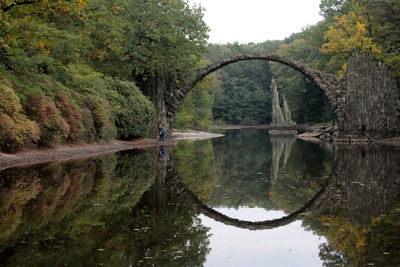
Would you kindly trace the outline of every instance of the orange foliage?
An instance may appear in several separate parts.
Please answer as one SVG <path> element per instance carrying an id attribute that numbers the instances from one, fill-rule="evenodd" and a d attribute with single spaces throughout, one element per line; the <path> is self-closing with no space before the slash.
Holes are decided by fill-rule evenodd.
<path id="1" fill-rule="evenodd" d="M 56 106 L 60 111 L 62 116 L 66 121 L 68 124 L 70 129 L 68 139 L 72 140 L 76 140 L 80 139 L 83 135 L 82 130 L 82 116 L 78 109 L 77 108 L 72 106 L 69 100 L 68 96 L 60 92 L 55 96 L 55 102 Z"/>
<path id="2" fill-rule="evenodd" d="M 24 146 L 28 146 L 38 141 L 39 137 L 39 129 L 35 122 L 28 119 L 22 112 L 22 107 L 19 98 L 15 93 L 10 82 L 4 77 L 0 75 L 0 150 L 6 152 L 12 152 L 19 149 Z"/>
<path id="3" fill-rule="evenodd" d="M 28 112 L 29 116 L 35 120 L 39 126 L 41 134 L 40 135 L 40 142 L 47 145 L 52 145 L 57 144 L 61 142 L 63 138 L 67 138 L 69 134 L 70 128 L 68 124 L 65 119 L 61 116 L 60 111 L 56 108 L 55 103 L 43 96 L 32 96 L 29 100 Z"/>

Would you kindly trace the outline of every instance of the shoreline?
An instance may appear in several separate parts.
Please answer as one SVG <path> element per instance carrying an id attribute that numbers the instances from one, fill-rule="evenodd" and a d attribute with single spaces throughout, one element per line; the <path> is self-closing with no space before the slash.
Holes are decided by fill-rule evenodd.
<path id="1" fill-rule="evenodd" d="M 92 157 L 94 157 L 111 153 L 115 153 L 120 151 L 134 149 L 142 149 L 148 147 L 156 146 L 159 142 L 154 139 L 149 139 L 141 138 L 133 141 L 125 141 L 117 140 L 109 143 L 75 144 L 65 145 L 53 148 L 42 148 L 23 151 L 12 154 L 0 153 L 0 171 L 14 167 L 19 167 L 44 163 L 48 163 L 58 161 L 65 161 L 82 159 Z"/>
<path id="2" fill-rule="evenodd" d="M 158 146 L 163 144 L 156 139 L 143 138 L 139 138 L 131 141 L 116 140 L 108 143 L 76 144 L 63 145 L 58 147 L 50 148 L 41 148 L 28 150 L 10 154 L 0 152 L 0 171 L 10 168 L 60 161 L 76 160 L 94 157 L 126 150 L 141 149 Z M 166 146 L 175 146 L 179 140 L 201 140 L 223 136 L 221 135 L 207 132 L 193 131 L 186 132 L 173 132 L 173 134 L 167 137 Z"/>
<path id="3" fill-rule="evenodd" d="M 13 154 L 1 153 L 0 151 L 0 171 L 10 168 L 60 161 L 76 160 L 99 156 L 111 153 L 115 153 L 120 151 L 136 149 L 141 149 L 163 145 L 157 139 L 141 138 L 129 141 L 116 140 L 108 143 L 76 144 L 72 144 L 51 148 L 40 148 L 18 152 Z M 175 146 L 179 140 L 197 141 L 224 136 L 223 134 L 219 134 L 208 132 L 194 130 L 190 130 L 183 132 L 173 130 L 173 133 L 167 137 L 166 146 Z M 400 145 L 400 137 L 377 141 L 376 144 L 390 146 L 399 149 Z M 265 129 L 265 126 L 239 126 L 230 125 L 228 126 L 215 126 L 210 129 L 235 129 L 254 128 Z M 308 142 L 313 140 L 304 140 Z M 322 141 L 318 139 L 320 143 Z"/>

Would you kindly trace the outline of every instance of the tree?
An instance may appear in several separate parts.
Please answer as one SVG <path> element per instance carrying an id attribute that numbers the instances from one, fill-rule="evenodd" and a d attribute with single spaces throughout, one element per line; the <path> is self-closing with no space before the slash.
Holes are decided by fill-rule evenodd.
<path id="1" fill-rule="evenodd" d="M 125 19 L 128 20 L 128 24 L 124 31 L 126 38 L 124 45 L 126 52 L 125 58 L 132 64 L 134 77 L 140 76 L 144 79 L 152 77 L 156 72 L 161 73 L 167 73 L 177 78 L 182 73 L 194 74 L 194 70 L 205 50 L 208 28 L 202 20 L 202 8 L 191 8 L 183 1 L 136 0 L 127 2 L 124 14 Z"/>
<path id="2" fill-rule="evenodd" d="M 189 92 L 176 115 L 175 122 L 174 126 L 181 129 L 185 129 L 191 126 L 198 127 L 208 128 L 210 126 L 213 119 L 212 112 L 213 101 L 214 101 L 212 94 L 212 87 L 215 82 L 215 75 L 210 75 L 206 77 L 199 83 Z M 202 65 L 206 64 L 204 61 Z"/>
<path id="3" fill-rule="evenodd" d="M 370 22 L 369 26 L 373 39 L 382 49 L 382 54 L 378 55 L 378 59 L 385 62 L 386 65 L 390 67 L 398 79 L 400 76 L 400 27 L 397 26 L 400 24 L 400 1 L 396 0 L 392 1 L 386 0 L 377 0 L 375 1 L 365 1 L 365 16 L 367 16 Z"/>
<path id="4" fill-rule="evenodd" d="M 271 95 L 269 87 L 271 76 L 269 63 L 264 61 L 249 61 L 245 62 L 240 62 L 227 66 L 216 73 L 217 80 L 213 87 L 214 102 L 213 109 L 214 120 L 221 123 L 240 124 L 267 124 L 271 119 Z M 243 53 L 260 52 L 273 52 L 264 50 L 277 48 L 274 41 L 271 45 L 265 43 L 257 45 L 253 43 L 240 45 L 236 43 L 225 45 L 211 45 L 208 53 L 205 57 L 212 62 L 216 60 Z"/>
<path id="5" fill-rule="evenodd" d="M 86 6 L 86 1 L 80 0 L 67 1 L 67 0 L 52 1 L 44 0 L 34 0 L 30 1 L 22 0 L 2 0 L 0 3 L 0 61 L 10 69 L 13 69 L 10 57 L 20 54 L 28 50 L 39 51 L 43 53 L 50 53 L 54 45 L 50 37 L 54 32 L 44 22 L 44 20 L 60 16 L 80 16 L 80 12 Z"/>
<path id="6" fill-rule="evenodd" d="M 321 0 L 320 5 L 319 4 L 321 14 L 327 22 L 331 22 L 333 21 L 335 16 L 339 16 L 347 12 L 349 8 L 349 5 L 350 1 L 346 0 Z"/>
<path id="7" fill-rule="evenodd" d="M 347 66 L 345 64 L 350 56 L 356 53 L 367 53 L 376 56 L 382 52 L 382 48 L 374 42 L 370 32 L 368 30 L 369 23 L 367 17 L 362 14 L 365 12 L 365 7 L 358 3 L 353 2 L 352 9 L 349 13 L 341 16 L 335 16 L 335 21 L 334 25 L 330 26 L 329 29 L 324 36 L 327 41 L 328 42 L 322 45 L 321 52 L 325 54 L 335 54 L 336 56 L 332 58 L 332 64 L 342 64 L 342 71 L 339 72 L 339 75 L 343 76 Z"/>
<path id="8" fill-rule="evenodd" d="M 332 120 L 332 113 L 328 102 L 320 88 L 309 81 L 297 71 L 281 64 L 275 63 L 271 66 L 274 77 L 278 80 L 278 87 L 287 97 L 289 105 L 291 109 L 294 120 L 299 123 L 319 123 Z M 299 35 L 292 41 L 287 44 L 282 44 L 277 53 L 280 55 L 298 60 L 316 69 L 323 69 L 327 67 L 324 65 L 325 58 L 319 53 L 318 48 L 320 47 L 323 33 L 326 26 L 322 23 L 311 27 Z"/>

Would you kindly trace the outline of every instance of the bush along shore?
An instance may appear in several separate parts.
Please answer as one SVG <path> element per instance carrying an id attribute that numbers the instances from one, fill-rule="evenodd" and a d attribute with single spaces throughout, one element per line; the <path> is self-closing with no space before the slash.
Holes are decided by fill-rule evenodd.
<path id="1" fill-rule="evenodd" d="M 77 69 L 73 67 L 66 69 L 64 74 L 69 76 L 68 82 L 69 86 L 63 84 L 44 74 L 28 75 L 17 75 L 10 72 L 3 72 L 0 77 L 0 151 L 8 153 L 36 147 L 52 147 L 68 143 L 89 143 L 101 141 L 105 142 L 115 139 L 129 139 L 141 136 L 149 136 L 152 131 L 152 123 L 155 113 L 152 104 L 132 82 L 116 80 L 88 70 Z"/>
<path id="2" fill-rule="evenodd" d="M 114 140 L 132 140 L 142 137 L 154 137 L 159 119 L 166 115 L 159 108 L 157 97 L 162 97 L 165 87 L 159 84 L 178 84 L 183 82 L 194 73 L 206 48 L 208 28 L 202 20 L 203 15 L 200 7 L 191 7 L 183 0 L 162 2 L 156 1 L 132 1 L 116 0 L 76 1 L 62 0 L 56 1 L 38 0 L 36 1 L 1 1 L 0 6 L 0 153 L 11 153 L 39 148 L 56 147 L 73 144 L 109 143 Z"/>

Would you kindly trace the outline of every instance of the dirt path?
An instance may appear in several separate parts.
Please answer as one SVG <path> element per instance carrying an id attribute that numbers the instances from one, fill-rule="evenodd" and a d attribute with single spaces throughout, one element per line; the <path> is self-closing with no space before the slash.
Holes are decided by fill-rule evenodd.
<path id="1" fill-rule="evenodd" d="M 25 151 L 14 154 L 10 154 L 0 153 L 0 171 L 12 167 L 29 165 L 55 161 L 64 161 L 92 157 L 125 150 L 136 149 L 140 149 L 160 145 L 162 144 L 155 139 L 140 138 L 133 141 L 123 141 L 117 140 L 113 142 L 104 144 L 78 144 L 62 146 L 55 148 L 47 148 Z M 166 145 L 169 146 L 173 146 L 177 144 L 177 140 L 199 140 L 223 136 L 206 132 L 192 131 L 189 132 L 176 132 L 167 138 Z"/>
<path id="2" fill-rule="evenodd" d="M 141 138 L 133 141 L 120 141 L 118 140 L 110 143 L 102 144 L 80 144 L 68 145 L 55 148 L 51 148 L 41 149 L 19 152 L 15 154 L 10 154 L 0 153 L 0 170 L 12 167 L 26 165 L 56 161 L 63 161 L 91 157 L 109 153 L 112 153 L 124 150 L 135 149 L 139 149 L 158 145 L 158 140 Z"/>

